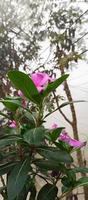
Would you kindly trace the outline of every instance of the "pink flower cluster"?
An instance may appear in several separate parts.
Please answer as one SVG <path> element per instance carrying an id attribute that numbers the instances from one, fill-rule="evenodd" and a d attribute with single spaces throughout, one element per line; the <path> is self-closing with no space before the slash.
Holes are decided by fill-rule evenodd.
<path id="1" fill-rule="evenodd" d="M 62 141 L 68 144 L 72 147 L 76 148 L 80 148 L 86 145 L 86 142 L 82 142 L 75 139 L 71 138 L 65 130 L 63 130 L 58 139 L 60 141 Z M 58 128 L 58 125 L 54 123 L 52 126 L 52 129 L 54 129 Z"/>
<path id="2" fill-rule="evenodd" d="M 31 76 L 32 80 L 34 83 L 39 92 L 42 92 L 44 90 L 48 83 L 53 81 L 53 77 L 52 79 L 47 73 L 37 72 L 38 73 L 33 73 Z"/>
<path id="3" fill-rule="evenodd" d="M 66 131 L 64 131 L 60 134 L 59 139 L 59 140 L 65 142 L 71 146 L 71 147 L 80 148 L 86 145 L 86 142 L 82 142 L 77 140 L 70 137 Z"/>

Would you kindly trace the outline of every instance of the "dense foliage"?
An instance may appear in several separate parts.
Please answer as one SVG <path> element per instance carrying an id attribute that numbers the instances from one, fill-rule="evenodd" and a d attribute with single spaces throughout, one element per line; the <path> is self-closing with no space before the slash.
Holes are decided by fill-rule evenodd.
<path id="1" fill-rule="evenodd" d="M 67 78 L 69 74 L 65 74 L 57 79 L 56 80 L 49 76 L 45 73 L 33 73 L 30 77 L 22 72 L 13 70 L 8 72 L 8 77 L 12 83 L 18 91 L 15 96 L 7 96 L 3 99 L 1 101 L 10 113 L 10 115 L 4 113 L 0 113 L 5 119 L 5 126 L 3 126 L 4 132 L 0 136 L 0 175 L 3 181 L 3 175 L 6 174 L 6 183 L 0 188 L 0 192 L 4 200 L 26 200 L 28 194 L 30 191 L 30 200 L 34 199 L 41 200 L 50 200 L 61 199 L 67 194 L 77 187 L 82 186 L 88 184 L 88 177 L 77 178 L 76 173 L 80 172 L 84 174 L 88 172 L 88 168 L 76 167 L 71 167 L 72 162 L 73 164 L 72 152 L 77 151 L 82 147 L 86 145 L 86 142 L 81 142 L 71 138 L 66 132 L 64 127 L 59 127 L 55 124 L 49 129 L 45 128 L 44 124 L 47 119 L 44 110 L 44 102 L 47 96 L 52 92 L 58 88 Z M 38 193 L 36 185 L 36 180 L 39 176 L 44 181 L 44 185 L 40 189 Z M 57 186 L 59 181 L 61 187 L 59 190 Z M 61 107 L 65 106 L 65 104 L 62 104 Z"/>

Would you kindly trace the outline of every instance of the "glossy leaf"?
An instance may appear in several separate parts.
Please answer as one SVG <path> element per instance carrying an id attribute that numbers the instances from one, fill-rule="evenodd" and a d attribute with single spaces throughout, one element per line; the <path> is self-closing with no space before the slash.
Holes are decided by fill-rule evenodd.
<path id="1" fill-rule="evenodd" d="M 68 74 L 64 74 L 64 75 L 57 79 L 53 82 L 48 84 L 47 88 L 44 90 L 43 94 L 44 98 L 46 96 L 51 92 L 61 85 L 67 78 L 69 75 Z"/>
<path id="2" fill-rule="evenodd" d="M 22 161 L 24 162 L 19 162 L 12 170 L 8 177 L 7 189 L 8 199 L 9 200 L 13 200 L 19 195 L 25 184 L 27 180 L 28 176 L 28 172 L 29 172 L 31 168 L 30 167 L 29 161 L 27 160 Z"/>
<path id="3" fill-rule="evenodd" d="M 56 148 L 51 148 L 50 146 L 50 150 L 48 147 L 48 149 L 42 148 L 38 149 L 38 153 L 49 160 L 51 160 L 56 161 L 60 163 L 60 162 L 65 163 L 71 163 L 73 160 L 71 156 L 69 155 L 71 154 L 66 153 L 68 152 L 62 151 Z"/>
<path id="4" fill-rule="evenodd" d="M 1 176 L 9 172 L 17 163 L 12 162 L 8 162 L 10 163 L 7 163 L 0 165 L 0 176 Z"/>
<path id="5" fill-rule="evenodd" d="M 11 81 L 17 89 L 21 90 L 25 96 L 26 97 L 30 100 L 34 102 L 35 103 L 39 104 L 41 99 L 41 96 L 33 82 L 30 77 L 26 74 L 20 71 L 19 71 L 13 70 L 15 71 L 10 71 L 8 72 L 8 76 Z"/>
<path id="6" fill-rule="evenodd" d="M 61 171 L 65 171 L 65 166 L 64 166 L 56 161 L 51 160 L 53 161 L 50 160 L 38 159 L 37 158 L 34 162 L 35 165 L 43 169 L 50 170 L 56 170 Z"/>
<path id="7" fill-rule="evenodd" d="M 57 146 L 56 147 L 62 150 L 67 152 L 71 152 L 72 148 L 73 147 L 71 147 L 66 143 L 62 141 L 56 141 L 53 143 Z"/>
<path id="8" fill-rule="evenodd" d="M 51 139 L 53 142 L 56 141 L 56 140 L 59 136 L 64 128 L 65 127 L 59 127 L 61 128 L 57 128 L 53 130 L 52 131 L 50 134 Z"/>
<path id="9" fill-rule="evenodd" d="M 37 128 L 31 129 L 25 133 L 23 137 L 24 137 L 24 141 L 25 141 L 29 144 L 34 145 L 38 145 L 38 146 L 42 144 L 43 144 L 45 135 L 44 128 L 43 127 L 39 127 Z"/>
<path id="10" fill-rule="evenodd" d="M 18 100 L 2 100 L 0 101 L 4 104 L 6 108 L 11 110 L 12 111 L 16 111 L 18 107 L 22 107 L 22 105 L 20 101 Z"/>
<path id="11" fill-rule="evenodd" d="M 37 200 L 55 200 L 57 195 L 58 189 L 55 185 L 47 184 L 43 186 L 39 192 L 37 198 Z"/>
<path id="12" fill-rule="evenodd" d="M 59 107 L 60 109 L 71 104 L 83 102 L 87 102 L 83 100 L 78 100 L 78 101 L 66 102 L 62 103 Z"/>
<path id="13" fill-rule="evenodd" d="M 18 141 L 23 140 L 19 137 L 15 136 L 14 137 L 10 137 L 6 138 L 0 140 L 0 149 L 9 145 L 14 144 Z"/>
<path id="14" fill-rule="evenodd" d="M 75 185 L 76 181 L 76 175 L 72 172 L 67 173 L 67 169 L 66 171 L 66 175 L 68 176 L 64 176 L 61 181 L 62 182 L 64 186 L 68 187 L 72 187 L 72 189 Z"/>
<path id="15" fill-rule="evenodd" d="M 77 167 L 69 170 L 70 172 L 79 173 L 79 172 L 85 174 L 83 173 L 88 173 L 88 168 L 84 167 Z"/>
<path id="16" fill-rule="evenodd" d="M 24 186 L 24 187 L 16 199 L 17 200 L 35 200 L 36 193 L 36 189 L 34 185 L 33 181 L 30 177 L 29 175 L 28 178 Z M 28 199 L 28 194 L 30 191 L 30 196 Z"/>
<path id="17" fill-rule="evenodd" d="M 21 97 L 19 96 L 11 96 L 7 95 L 5 98 L 5 100 L 21 100 Z"/>
<path id="18" fill-rule="evenodd" d="M 64 186 L 69 188 L 70 187 L 72 186 L 70 180 L 69 181 L 68 177 L 64 176 L 61 181 Z"/>
<path id="19" fill-rule="evenodd" d="M 88 185 L 88 177 L 84 177 L 80 178 L 77 182 L 76 180 L 73 187 L 71 187 L 71 185 L 68 180 L 66 176 L 66 180 L 65 177 L 62 182 L 64 185 L 64 187 L 62 187 L 62 192 L 65 193 L 71 190 L 73 189 L 71 188 L 75 189 L 75 188 L 83 186 Z"/>
<path id="20" fill-rule="evenodd" d="M 34 128 L 36 123 L 35 120 L 35 119 L 33 115 L 34 114 L 32 114 L 27 111 L 26 112 L 25 110 L 24 115 L 27 119 L 29 122 L 29 123 L 33 125 Z"/>
<path id="21" fill-rule="evenodd" d="M 72 191 L 72 187 L 67 187 L 63 185 L 61 189 L 63 194 L 65 193 L 69 194 L 68 193 Z"/>
<path id="22" fill-rule="evenodd" d="M 75 187 L 80 187 L 86 185 L 88 185 L 88 177 L 83 177 L 79 179 L 76 184 Z"/>

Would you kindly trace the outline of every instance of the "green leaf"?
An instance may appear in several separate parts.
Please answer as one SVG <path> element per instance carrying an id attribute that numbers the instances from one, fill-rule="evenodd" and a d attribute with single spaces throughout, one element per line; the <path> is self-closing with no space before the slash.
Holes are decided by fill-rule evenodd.
<path id="1" fill-rule="evenodd" d="M 48 84 L 47 88 L 44 90 L 43 95 L 44 97 L 48 95 L 48 94 L 54 90 L 59 86 L 66 80 L 69 75 L 67 74 L 66 74 L 62 76 L 53 82 Z"/>
<path id="2" fill-rule="evenodd" d="M 5 106 L 7 108 L 11 110 L 12 111 L 16 111 L 18 107 L 22 107 L 21 101 L 17 100 L 1 100 L 0 102 L 2 102 Z"/>
<path id="3" fill-rule="evenodd" d="M 59 136 L 64 128 L 65 127 L 59 127 L 61 128 L 57 128 L 51 131 L 53 132 L 51 133 L 50 134 L 51 139 L 53 142 L 56 141 Z"/>
<path id="4" fill-rule="evenodd" d="M 5 100 L 21 100 L 21 97 L 19 96 L 11 96 L 7 95 L 5 98 Z"/>
<path id="5" fill-rule="evenodd" d="M 22 138 L 15 136 L 13 137 L 9 137 L 4 139 L 0 139 L 0 149 L 9 145 L 14 144 L 19 141 L 23 139 Z"/>
<path id="6" fill-rule="evenodd" d="M 83 173 L 88 173 L 88 168 L 84 167 L 77 167 L 69 170 L 70 172 L 79 173 L 79 172 L 85 174 Z"/>
<path id="7" fill-rule="evenodd" d="M 32 114 L 27 111 L 26 112 L 25 110 L 24 115 L 28 120 L 33 127 L 35 127 L 36 122 L 34 117 L 33 114 Z"/>
<path id="8" fill-rule="evenodd" d="M 24 136 L 24 142 L 25 140 L 28 144 L 33 145 L 38 145 L 38 146 L 42 144 L 43 144 L 45 136 L 45 129 L 43 127 L 39 127 L 37 128 L 31 129 L 25 133 L 24 132 L 23 138 Z"/>
<path id="9" fill-rule="evenodd" d="M 47 184 L 43 186 L 39 192 L 37 198 L 37 200 L 55 200 L 57 195 L 58 189 L 55 185 Z"/>
<path id="10" fill-rule="evenodd" d="M 56 161 L 60 163 L 60 162 L 65 163 L 71 163 L 73 160 L 69 153 L 68 153 L 64 151 L 62 151 L 56 148 L 52 147 L 53 148 L 49 147 L 51 148 L 47 147 L 49 148 L 40 148 L 38 149 L 38 153 L 43 156 L 49 160 L 51 160 Z"/>
<path id="11" fill-rule="evenodd" d="M 67 176 L 64 176 L 61 180 L 62 184 L 66 187 L 68 187 L 68 188 L 72 186 L 70 181 Z"/>
<path id="12" fill-rule="evenodd" d="M 88 177 L 83 177 L 79 179 L 76 183 L 75 187 L 80 187 L 81 186 L 88 185 Z"/>
<path id="13" fill-rule="evenodd" d="M 36 189 L 34 185 L 34 183 L 32 183 L 33 181 L 29 175 L 28 178 L 24 186 L 24 187 L 18 196 L 15 200 L 30 200 L 28 199 L 33 200 L 34 200 L 36 195 Z M 30 192 L 30 197 L 29 198 L 27 197 L 29 192 Z"/>
<path id="14" fill-rule="evenodd" d="M 26 182 L 28 177 L 28 173 L 30 170 L 31 169 L 30 164 L 28 160 L 24 160 L 24 161 L 18 163 L 12 170 L 8 177 L 7 189 L 8 199 L 9 200 L 14 200 L 17 196 L 18 198 L 18 196 L 22 190 Z"/>
<path id="15" fill-rule="evenodd" d="M 78 101 L 66 102 L 62 103 L 59 107 L 60 109 L 68 105 L 76 103 L 85 102 L 87 101 L 82 100 L 78 100 Z"/>
<path id="16" fill-rule="evenodd" d="M 64 179 L 62 181 L 63 185 L 64 183 L 65 188 L 63 187 L 62 189 L 66 189 L 62 191 L 65 192 L 63 193 L 70 191 L 71 188 L 71 190 L 76 188 L 79 187 L 86 185 L 88 185 L 88 177 L 83 177 L 79 179 L 79 180 L 74 182 L 72 188 L 71 185 L 69 182 L 67 177 L 65 177 L 67 178 L 63 177 Z"/>
<path id="17" fill-rule="evenodd" d="M 35 165 L 43 169 L 49 170 L 53 170 L 64 171 L 65 169 L 65 167 L 61 164 L 56 161 L 51 160 L 53 161 L 50 160 L 38 159 L 37 158 L 34 162 Z"/>
<path id="18" fill-rule="evenodd" d="M 30 100 L 34 102 L 35 103 L 39 104 L 41 100 L 41 96 L 33 82 L 30 77 L 26 74 L 20 71 L 19 71 L 13 70 L 15 71 L 10 71 L 8 72 L 8 76 L 11 81 L 17 89 L 21 90 L 25 96 L 26 97 Z"/>
<path id="19" fill-rule="evenodd" d="M 76 181 L 76 176 L 73 172 L 69 172 L 69 174 L 67 170 L 65 171 L 67 176 L 64 176 L 61 180 L 62 184 L 66 187 L 70 187 L 68 188 L 72 187 L 72 189 L 75 185 Z"/>
<path id="20" fill-rule="evenodd" d="M 72 151 L 72 147 L 70 146 L 68 145 L 70 144 L 68 144 L 63 141 L 55 141 L 54 143 L 58 149 L 59 148 L 61 150 L 68 152 L 68 153 Z"/>
<path id="21" fill-rule="evenodd" d="M 65 194 L 63 193 L 70 194 L 68 193 L 72 191 L 72 187 L 61 186 L 63 187 L 61 189 L 63 194 Z"/>
<path id="22" fill-rule="evenodd" d="M 10 163 L 7 163 L 0 165 L 0 176 L 1 176 L 8 173 L 17 163 L 12 162 L 8 162 Z"/>

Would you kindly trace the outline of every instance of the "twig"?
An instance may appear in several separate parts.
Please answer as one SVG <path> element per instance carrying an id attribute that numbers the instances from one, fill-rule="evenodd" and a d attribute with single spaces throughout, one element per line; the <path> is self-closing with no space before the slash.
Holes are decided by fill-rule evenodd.
<path id="1" fill-rule="evenodd" d="M 56 96 L 55 92 L 53 92 L 54 98 L 56 101 L 57 106 L 59 111 L 66 121 L 71 125 L 72 125 L 72 123 L 66 116 L 61 109 L 60 109 L 58 100 Z"/>
<path id="2" fill-rule="evenodd" d="M 73 43 L 71 44 L 74 44 L 78 42 L 83 38 L 84 38 L 84 35 L 85 37 L 88 33 L 88 30 L 86 33 L 79 38 Z"/>

